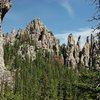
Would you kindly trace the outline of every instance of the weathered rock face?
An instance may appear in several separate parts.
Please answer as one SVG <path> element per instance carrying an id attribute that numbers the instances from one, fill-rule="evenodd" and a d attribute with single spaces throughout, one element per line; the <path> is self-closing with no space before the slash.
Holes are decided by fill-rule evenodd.
<path id="1" fill-rule="evenodd" d="M 77 43 L 75 47 L 75 59 L 77 64 L 80 63 L 80 53 L 81 49 L 80 44 L 80 40 L 81 36 L 79 36 L 78 39 Z"/>
<path id="2" fill-rule="evenodd" d="M 0 37 L 0 92 L 4 87 L 4 86 L 6 82 L 9 87 L 13 88 L 14 82 L 11 72 L 7 70 L 7 68 L 5 66 L 4 61 L 4 57 L 3 59 L 4 55 L 3 44 L 4 42 L 3 37 Z"/>
<path id="3" fill-rule="evenodd" d="M 11 75 L 10 71 L 7 70 L 4 63 L 4 57 L 3 59 L 4 55 L 3 46 L 4 41 L 2 36 L 2 32 L 1 23 L 3 19 L 3 18 L 6 13 L 10 8 L 11 6 L 10 5 L 10 1 L 8 0 L 1 0 L 0 3 L 1 7 L 0 5 L 1 12 L 0 10 L 0 92 L 2 88 L 3 90 L 4 86 L 2 86 L 6 83 L 9 83 L 7 85 L 11 87 L 13 86 L 12 83 L 13 83 L 13 79 Z"/>
<path id="4" fill-rule="evenodd" d="M 8 42 L 13 44 L 13 42 L 14 42 L 16 38 L 20 38 L 21 37 L 27 33 L 31 39 L 35 41 L 36 45 L 37 50 L 38 49 L 41 49 L 46 50 L 51 53 L 56 54 L 58 55 L 59 53 L 59 40 L 55 38 L 52 32 L 50 31 L 48 31 L 48 30 L 44 24 L 38 19 L 34 19 L 36 20 L 31 21 L 27 26 L 24 32 L 21 28 L 17 31 L 17 34 L 15 30 L 12 31 L 10 35 L 9 33 L 7 36 L 7 33 L 4 37 L 5 43 L 6 43 Z"/>
<path id="5" fill-rule="evenodd" d="M 81 51 L 80 42 L 80 38 L 81 38 L 79 35 L 78 40 L 75 46 L 75 41 L 73 36 L 71 33 L 68 37 L 68 41 L 67 50 L 65 51 L 67 51 L 66 55 L 67 57 L 66 61 L 68 66 L 72 67 L 74 70 L 79 63 L 80 63 L 87 68 L 89 68 L 90 54 L 89 50 L 90 50 L 89 36 L 88 38 L 87 36 L 87 40 L 83 48 L 82 49 Z"/>
<path id="6" fill-rule="evenodd" d="M 75 41 L 73 36 L 71 33 L 68 37 L 68 41 L 66 51 L 66 63 L 67 61 L 66 65 L 73 68 L 74 69 L 78 69 L 76 68 L 80 63 L 83 67 L 84 66 L 85 69 L 94 69 L 94 68 L 98 70 L 100 70 L 100 49 L 99 42 L 97 42 L 94 38 L 92 34 L 90 40 L 88 36 L 86 39 L 86 42 L 84 46 L 83 46 L 81 51 L 80 42 L 80 38 L 81 38 L 79 35 L 78 40 L 75 46 Z"/>
<path id="7" fill-rule="evenodd" d="M 14 28 L 11 33 L 12 34 L 8 34 L 4 35 L 4 38 L 5 44 L 8 43 L 12 44 L 13 45 L 15 40 L 18 40 L 26 40 L 24 39 L 28 37 L 29 41 L 33 41 L 34 43 L 34 45 L 29 44 L 28 46 L 26 43 L 25 43 L 27 41 L 23 41 L 25 42 L 21 45 L 19 49 L 18 54 L 22 55 L 24 58 L 25 56 L 24 54 L 28 54 L 30 58 L 30 55 L 34 61 L 35 57 L 36 59 L 36 54 L 38 51 L 38 50 L 42 49 L 44 53 L 47 51 L 51 54 L 53 54 L 59 56 L 59 40 L 55 38 L 52 32 L 48 30 L 44 24 L 39 20 L 41 19 L 36 19 L 32 21 L 27 25 L 25 30 L 22 30 L 20 27 L 19 29 L 16 33 L 16 31 Z M 27 45 L 27 46 L 24 46 L 24 44 Z M 27 51 L 25 52 L 23 53 L 23 51 Z"/>
<path id="8" fill-rule="evenodd" d="M 4 38 L 0 37 L 0 85 L 1 83 L 3 79 L 2 80 L 4 73 L 4 72 L 6 68 L 5 68 L 3 56 L 4 56 L 3 47 L 3 39 Z"/>
<path id="9" fill-rule="evenodd" d="M 74 55 L 75 49 L 75 42 L 74 38 L 72 34 L 71 33 L 68 37 L 67 51 L 66 55 L 67 55 L 66 61 L 68 66 L 74 67 L 72 68 L 75 69 L 76 62 L 75 59 Z"/>
<path id="10" fill-rule="evenodd" d="M 25 32 L 25 33 L 29 33 L 27 34 L 31 35 L 31 38 L 36 41 L 36 45 L 38 49 L 41 48 L 50 52 L 50 53 L 54 53 L 58 55 L 59 53 L 59 40 L 55 38 L 53 34 L 51 33 L 53 32 L 48 31 L 48 30 L 44 24 L 39 20 L 41 19 L 36 19 L 32 21 L 27 25 Z"/>
<path id="11" fill-rule="evenodd" d="M 89 57 L 90 53 L 89 50 L 90 50 L 89 37 L 87 37 L 87 40 L 82 50 L 82 55 L 81 60 L 83 65 L 87 68 L 89 67 L 89 61 L 90 55 Z"/>
<path id="12" fill-rule="evenodd" d="M 96 64 L 92 63 L 92 65 L 93 66 L 95 66 L 96 70 L 99 70 L 100 72 L 100 41 L 94 41 L 93 44 L 92 50 L 92 54 L 90 54 L 94 56 L 92 58 L 92 62 L 93 62 L 94 59 L 95 63 Z"/>

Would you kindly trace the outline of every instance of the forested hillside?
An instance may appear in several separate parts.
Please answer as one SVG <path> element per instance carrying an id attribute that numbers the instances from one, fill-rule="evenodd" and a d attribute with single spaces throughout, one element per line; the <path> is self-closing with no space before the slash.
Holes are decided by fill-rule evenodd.
<path id="1" fill-rule="evenodd" d="M 4 46 L 4 55 L 6 67 L 11 71 L 15 71 L 15 77 L 14 75 L 15 82 L 14 87 L 15 88 L 11 89 L 5 84 L 5 88 L 2 91 L 1 96 L 0 94 L 1 99 L 0 100 L 99 100 L 100 92 L 100 88 L 99 84 L 100 80 L 100 71 L 91 70 L 87 70 L 81 67 L 84 67 L 82 66 L 77 66 L 81 68 L 78 71 L 73 69 L 72 67 L 68 67 L 59 63 L 54 57 L 54 56 L 47 52 L 46 52 L 44 57 L 43 53 L 44 52 L 40 49 L 36 55 L 36 59 L 34 60 L 32 60 L 24 51 L 24 59 L 20 54 L 19 56 L 17 52 L 21 44 L 25 45 L 23 46 L 30 44 L 34 46 L 35 45 L 34 42 L 29 39 L 28 34 L 27 36 L 26 34 L 24 39 L 21 38 L 15 41 L 14 44 L 15 45 L 12 45 L 9 43 L 5 45 Z M 24 47 L 26 48 L 28 46 Z"/>

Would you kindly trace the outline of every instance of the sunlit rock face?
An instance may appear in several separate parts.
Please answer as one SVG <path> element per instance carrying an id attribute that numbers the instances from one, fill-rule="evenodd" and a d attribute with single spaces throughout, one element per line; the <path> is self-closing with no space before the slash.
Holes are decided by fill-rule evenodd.
<path id="1" fill-rule="evenodd" d="M 68 40 L 66 48 L 66 66 L 67 66 L 73 69 L 79 69 L 76 67 L 80 67 L 80 66 L 87 70 L 92 69 L 99 70 L 100 72 L 100 42 L 96 40 L 92 34 L 90 35 L 92 36 L 87 36 L 84 46 L 81 48 L 81 43 L 80 45 L 81 37 L 81 36 L 78 37 L 78 41 L 75 43 L 74 37 L 73 34 L 69 34 L 68 39 L 66 40 Z"/>
<path id="2" fill-rule="evenodd" d="M 3 85 L 6 83 L 8 83 L 8 85 L 12 87 L 13 85 L 12 84 L 13 80 L 12 82 L 13 79 L 11 75 L 10 70 L 9 72 L 5 66 L 4 62 L 4 58 L 3 58 L 4 56 L 4 52 L 3 47 L 4 41 L 2 36 L 2 32 L 1 23 L 3 19 L 3 18 L 10 8 L 11 6 L 10 0 L 0 0 L 0 11 L 1 9 L 0 14 L 0 92 L 3 87 L 4 89 Z"/>
<path id="3" fill-rule="evenodd" d="M 89 66 L 90 51 L 89 53 L 90 47 L 89 38 L 87 36 L 87 40 L 85 44 L 82 49 L 81 64 L 82 63 L 87 70 Z"/>
<path id="4" fill-rule="evenodd" d="M 78 40 L 76 44 L 75 43 L 74 37 L 71 33 L 68 37 L 68 41 L 66 50 L 66 54 L 67 58 L 66 57 L 67 66 L 69 66 L 73 68 L 73 69 L 77 69 L 76 68 L 79 64 L 80 63 L 87 69 L 89 69 L 90 55 L 90 48 L 89 37 L 87 37 L 85 45 L 82 47 L 82 48 L 81 50 L 81 46 L 80 42 L 81 36 L 78 37 Z"/>
<path id="5" fill-rule="evenodd" d="M 26 27 L 26 28 L 25 32 L 29 34 L 30 36 L 31 34 L 31 38 L 36 41 L 36 44 L 37 48 L 41 48 L 50 52 L 51 53 L 57 54 L 58 56 L 59 52 L 59 40 L 55 38 L 52 32 L 48 30 L 44 24 L 39 20 L 41 19 L 36 19 L 34 20 L 29 23 L 28 24 Z"/>
<path id="6" fill-rule="evenodd" d="M 20 39 L 26 40 L 25 39 L 26 37 L 25 36 L 27 33 L 27 37 L 31 39 L 30 40 L 34 41 L 34 45 L 35 43 L 34 47 L 33 45 L 27 45 L 26 52 L 27 50 L 27 55 L 28 53 L 30 57 L 30 53 L 34 58 L 32 59 L 36 58 L 35 55 L 37 51 L 41 49 L 45 53 L 46 51 L 50 53 L 50 54 L 59 55 L 59 49 L 60 43 L 59 45 L 59 40 L 56 38 L 55 37 L 52 32 L 48 30 L 44 24 L 39 20 L 41 19 L 35 19 L 33 20 L 27 24 L 26 29 L 24 30 L 20 28 L 19 28 L 17 32 L 16 31 L 14 28 L 11 33 L 12 34 L 6 34 L 4 37 L 5 44 L 9 42 L 9 43 L 13 45 L 14 41 L 17 39 L 21 40 Z M 18 53 L 19 54 L 23 55 L 24 56 L 21 50 L 24 50 L 24 46 L 22 46 L 26 43 L 23 43 L 20 47 Z M 33 50 L 33 54 L 32 54 L 32 50 Z M 31 49 L 31 53 L 30 51 Z"/>
<path id="7" fill-rule="evenodd" d="M 75 42 L 74 38 L 72 34 L 71 33 L 68 37 L 68 41 L 67 48 L 66 52 L 67 50 L 66 54 L 67 56 L 66 61 L 68 66 L 73 67 L 74 70 L 75 68 L 76 63 L 74 55 L 75 49 Z"/>

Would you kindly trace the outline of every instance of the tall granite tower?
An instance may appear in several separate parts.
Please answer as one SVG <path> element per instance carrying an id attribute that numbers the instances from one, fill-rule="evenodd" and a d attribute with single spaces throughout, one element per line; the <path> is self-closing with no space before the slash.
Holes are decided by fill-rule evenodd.
<path id="1" fill-rule="evenodd" d="M 2 21 L 6 13 L 7 13 L 11 6 L 10 0 L 0 0 L 0 90 L 1 92 L 1 87 L 4 82 L 4 81 L 8 80 L 8 77 L 10 74 L 9 70 L 8 72 L 7 70 L 4 63 L 4 57 L 3 59 L 4 55 L 3 44 L 3 39 L 2 26 Z"/>

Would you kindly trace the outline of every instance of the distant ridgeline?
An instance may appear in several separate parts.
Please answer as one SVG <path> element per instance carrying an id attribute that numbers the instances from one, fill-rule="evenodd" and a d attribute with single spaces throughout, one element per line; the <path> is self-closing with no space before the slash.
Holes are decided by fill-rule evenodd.
<path id="1" fill-rule="evenodd" d="M 63 44 L 60 47 L 59 40 L 55 38 L 52 32 L 48 30 L 44 24 L 39 20 L 41 19 L 36 19 L 32 21 L 27 25 L 25 30 L 23 30 L 20 28 L 16 33 L 16 31 L 14 28 L 11 33 L 12 34 L 4 34 L 4 38 L 5 44 L 10 43 L 8 44 L 14 45 L 14 42 L 20 40 L 20 45 L 18 49 L 18 54 L 24 57 L 25 57 L 25 54 L 27 54 L 34 60 L 36 59 L 36 55 L 39 50 L 42 50 L 44 57 L 45 55 L 45 53 L 48 52 L 56 58 L 54 59 L 59 59 L 58 61 L 62 64 L 66 65 L 65 66 L 70 68 L 79 70 L 80 68 L 89 69 L 93 69 L 100 70 L 100 64 L 99 59 L 100 55 L 99 46 L 99 41 L 96 40 L 92 34 L 89 39 L 89 37 L 86 38 L 86 43 L 82 48 L 81 50 L 80 42 L 81 36 L 78 37 L 78 40 L 76 44 L 75 45 L 75 41 L 73 36 L 71 33 L 68 37 L 68 41 L 67 46 Z M 28 42 L 27 44 L 28 38 L 30 42 Z"/>

